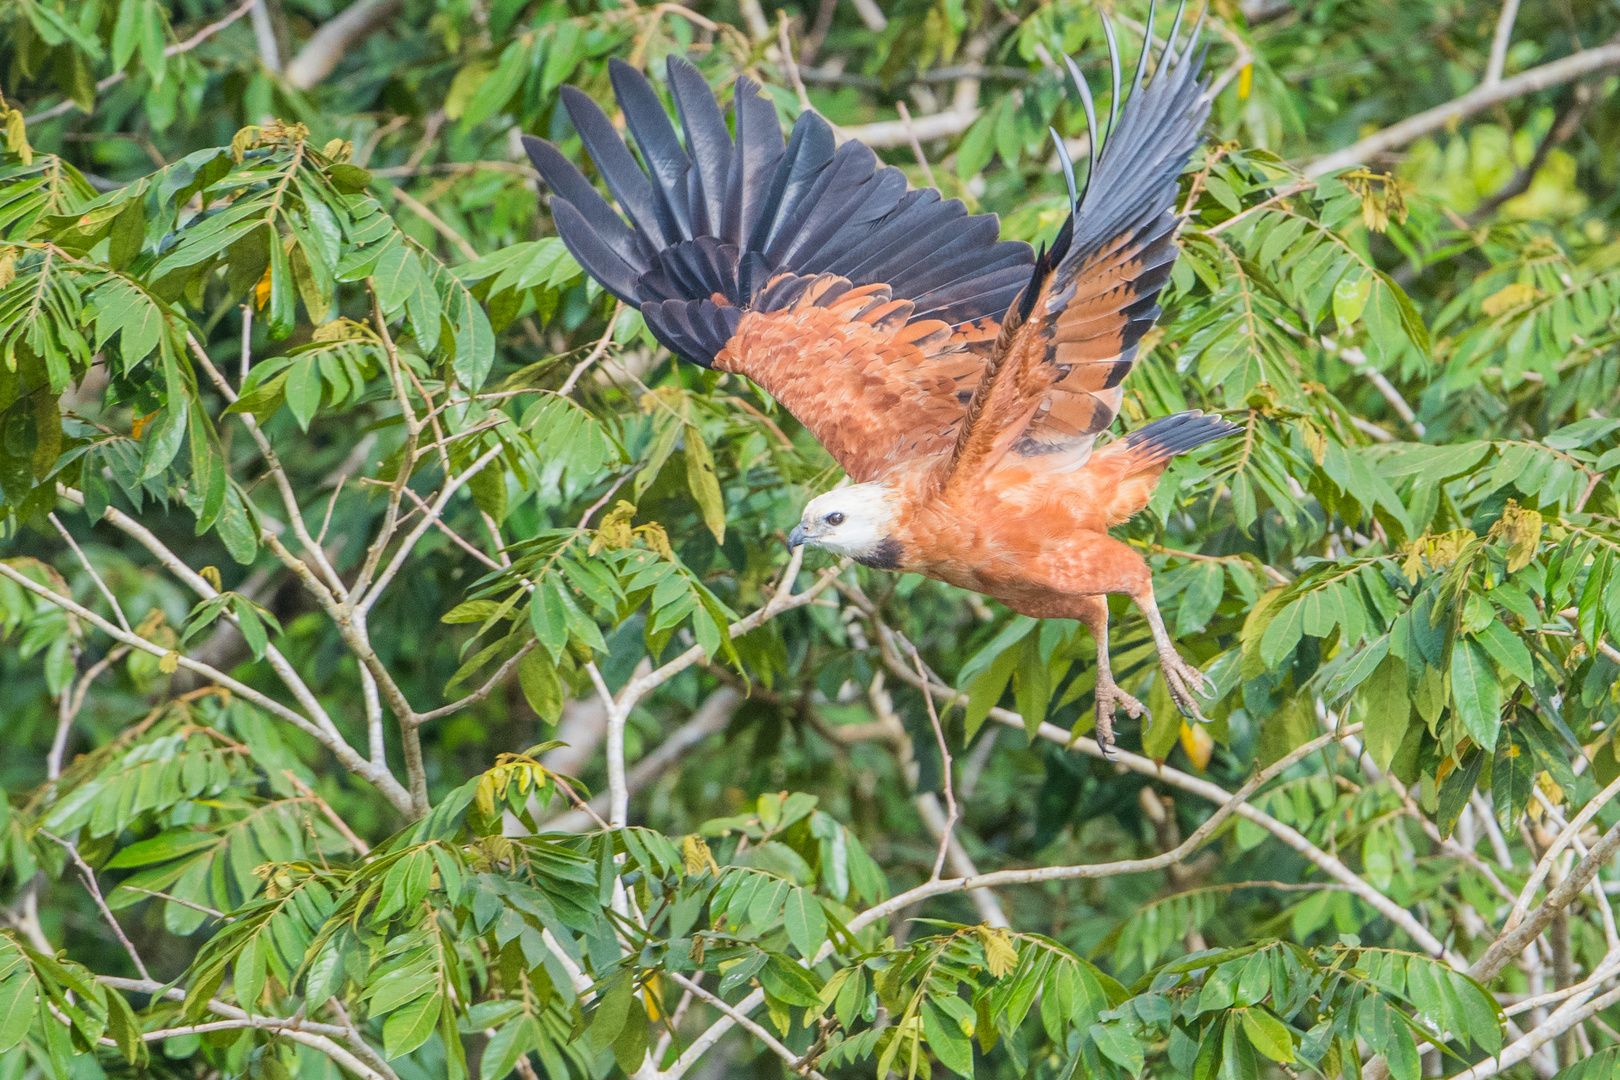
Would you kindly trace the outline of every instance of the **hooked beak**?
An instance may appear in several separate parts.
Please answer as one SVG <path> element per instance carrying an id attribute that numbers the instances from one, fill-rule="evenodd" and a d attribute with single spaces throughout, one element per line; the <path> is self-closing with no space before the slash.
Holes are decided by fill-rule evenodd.
<path id="1" fill-rule="evenodd" d="M 790 548 L 796 548 L 805 544 L 809 538 L 802 521 L 791 530 L 788 537 L 788 541 Z"/>

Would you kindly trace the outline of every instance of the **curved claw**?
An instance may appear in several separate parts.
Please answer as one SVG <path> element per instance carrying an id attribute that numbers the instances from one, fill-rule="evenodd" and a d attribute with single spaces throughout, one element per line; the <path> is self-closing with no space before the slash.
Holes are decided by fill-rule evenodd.
<path id="1" fill-rule="evenodd" d="M 1110 679 L 1099 683 L 1094 693 L 1097 719 L 1097 741 L 1106 760 L 1114 760 L 1112 749 L 1112 725 L 1116 708 L 1122 707 L 1131 718 L 1138 719 L 1147 713 L 1146 707 L 1137 699 L 1123 691 Z"/>
<path id="2" fill-rule="evenodd" d="M 1203 672 L 1184 661 L 1177 654 L 1161 655 L 1161 665 L 1172 701 L 1184 717 L 1201 722 L 1207 722 L 1193 696 L 1195 692 L 1205 697 L 1213 697 L 1214 684 Z"/>

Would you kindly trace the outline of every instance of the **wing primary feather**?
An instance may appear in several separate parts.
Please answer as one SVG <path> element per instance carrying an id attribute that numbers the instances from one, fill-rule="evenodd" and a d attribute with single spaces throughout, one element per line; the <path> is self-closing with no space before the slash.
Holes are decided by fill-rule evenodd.
<path id="1" fill-rule="evenodd" d="M 687 174 L 691 164 L 676 135 L 663 106 L 651 85 L 640 72 L 626 63 L 615 58 L 609 61 L 610 80 L 628 129 L 634 139 L 653 182 L 654 203 L 665 226 L 666 235 L 688 240 L 694 237 L 687 201 Z"/>
<path id="2" fill-rule="evenodd" d="M 1085 189 L 1081 195 L 1081 202 L 1089 191 L 1097 171 L 1098 149 L 1098 129 L 1094 102 L 1088 85 L 1074 60 L 1065 53 L 1063 59 L 1080 95 L 1088 123 L 1089 143 L 1089 165 Z"/>
<path id="3" fill-rule="evenodd" d="M 588 95 L 573 86 L 562 87 L 561 96 L 566 110 L 588 153 L 614 197 L 640 233 L 647 237 L 655 250 L 672 242 L 666 235 L 655 204 L 651 183 L 602 110 Z"/>
<path id="4" fill-rule="evenodd" d="M 1182 55 L 1183 61 L 1193 55 L 1193 50 L 1199 41 L 1208 13 L 1208 4 L 1202 10 L 1189 36 L 1186 48 Z M 1201 65 L 1201 57 L 1199 67 Z"/>
<path id="5" fill-rule="evenodd" d="M 699 204 L 703 207 L 707 234 L 718 231 L 723 211 L 725 186 L 732 150 L 731 139 L 722 113 L 701 73 L 689 62 L 672 52 L 667 63 L 667 76 L 686 139 L 687 150 L 692 166 L 691 177 L 698 190 L 698 198 L 692 207 L 695 226 Z"/>
<path id="6" fill-rule="evenodd" d="M 1074 165 L 1063 140 L 1055 128 L 1049 127 L 1049 132 L 1052 136 L 1065 178 L 1072 213 L 1073 209 L 1078 203 Z"/>
<path id="7" fill-rule="evenodd" d="M 1098 10 L 1106 37 L 1110 56 L 1111 86 L 1110 117 L 1105 142 L 1111 137 L 1118 120 L 1120 109 L 1121 85 L 1122 73 L 1117 38 L 1107 13 L 1100 6 Z"/>
<path id="8" fill-rule="evenodd" d="M 602 237 L 583 213 L 565 198 L 555 197 L 552 202 L 552 216 L 564 245 L 584 269 L 616 297 L 632 305 L 637 305 L 636 282 L 645 269 L 628 264 Z"/>
<path id="9" fill-rule="evenodd" d="M 1155 68 L 1154 76 L 1157 81 L 1161 72 L 1173 67 L 1176 61 L 1176 43 L 1185 13 L 1186 0 L 1181 0 L 1179 5 L 1159 63 Z"/>
<path id="10" fill-rule="evenodd" d="M 1142 48 L 1133 77 L 1132 98 L 1140 91 L 1145 74 L 1147 63 L 1150 58 L 1153 39 L 1153 30 L 1156 14 L 1156 0 L 1150 0 L 1149 11 L 1144 26 L 1144 36 Z"/>
<path id="11" fill-rule="evenodd" d="M 638 273 L 646 269 L 644 261 L 638 254 L 635 234 L 556 147 L 542 139 L 526 135 L 521 138 L 529 158 L 555 196 L 568 201 L 585 219 L 603 242 L 609 246 L 618 257 Z"/>

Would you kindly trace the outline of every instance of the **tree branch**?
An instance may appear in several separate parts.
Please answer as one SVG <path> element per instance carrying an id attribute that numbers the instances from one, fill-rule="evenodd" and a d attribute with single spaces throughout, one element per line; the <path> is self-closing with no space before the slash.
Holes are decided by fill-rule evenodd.
<path id="1" fill-rule="evenodd" d="M 1495 29 L 1486 70 L 1481 85 L 1489 86 L 1500 82 L 1505 68 L 1506 57 L 1511 43 L 1512 34 L 1521 0 L 1505 0 Z"/>
<path id="2" fill-rule="evenodd" d="M 64 848 L 76 867 L 95 904 L 143 979 L 149 979 L 150 975 L 144 962 L 105 901 L 94 872 L 80 855 L 76 845 L 41 828 L 39 833 Z"/>
<path id="3" fill-rule="evenodd" d="M 177 654 L 177 665 L 192 671 L 291 723 L 327 747 L 348 770 L 370 781 L 399 808 L 408 813 L 411 809 L 408 797 L 401 803 L 394 789 L 399 787 L 390 774 L 383 783 L 377 771 L 341 739 L 335 739 L 325 730 L 302 715 L 251 687 L 208 665 L 200 663 L 182 654 Z M 172 652 L 161 645 L 123 630 L 99 615 L 33 581 L 6 563 L 0 562 L 0 574 L 33 593 L 80 617 L 123 644 L 161 658 Z"/>
<path id="4" fill-rule="evenodd" d="M 399 9 L 400 0 L 358 0 L 341 13 L 321 25 L 286 66 L 285 77 L 288 84 L 297 90 L 307 90 L 321 82 L 334 71 L 343 58 L 361 38 L 382 24 Z"/>
<path id="5" fill-rule="evenodd" d="M 1316 158 L 1303 169 L 1307 177 L 1317 177 L 1363 163 L 1366 159 L 1404 145 L 1422 136 L 1508 100 L 1572 81 L 1586 75 L 1620 66 L 1620 42 L 1611 42 L 1531 69 L 1511 78 L 1483 85 L 1452 101 L 1399 122 L 1338 151 Z"/>
<path id="6" fill-rule="evenodd" d="M 688 721 L 669 734 L 654 750 L 638 761 L 625 777 L 626 797 L 632 796 L 650 784 L 708 737 L 725 729 L 742 700 L 741 694 L 729 687 L 721 687 L 708 696 Z M 580 832 L 592 827 L 593 822 L 586 810 L 571 810 L 541 824 L 545 831 Z M 607 795 L 599 795 L 588 804 L 599 815 L 609 808 Z"/>
<path id="7" fill-rule="evenodd" d="M 1467 972 L 1482 983 L 1489 982 L 1504 967 L 1511 958 L 1519 953 L 1566 907 L 1582 892 L 1597 873 L 1620 848 L 1620 825 L 1615 825 L 1593 846 L 1590 852 L 1524 921 L 1498 938 Z"/>
<path id="8" fill-rule="evenodd" d="M 755 1021 L 694 981 L 681 974 L 666 970 L 665 976 L 715 1008 L 751 1033 L 786 1062 L 792 1071 L 815 1080 L 828 1080 L 823 1075 L 794 1053 Z"/>

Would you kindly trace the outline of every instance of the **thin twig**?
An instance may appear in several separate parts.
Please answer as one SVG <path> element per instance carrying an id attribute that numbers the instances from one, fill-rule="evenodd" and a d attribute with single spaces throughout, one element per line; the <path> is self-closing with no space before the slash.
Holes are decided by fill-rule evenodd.
<path id="1" fill-rule="evenodd" d="M 102 577 L 91 564 L 78 544 L 53 511 L 49 512 L 48 518 L 74 553 L 80 563 L 108 603 L 119 624 L 125 631 L 133 631 L 118 601 Z"/>
<path id="2" fill-rule="evenodd" d="M 55 781 L 60 777 L 64 758 L 67 739 L 73 722 L 81 711 L 90 686 L 98 677 L 130 651 L 128 646 L 121 645 L 116 647 L 95 663 L 79 678 L 76 688 L 71 691 L 65 690 L 59 702 L 58 727 L 46 759 L 47 781 Z"/>
<path id="3" fill-rule="evenodd" d="M 1481 85 L 1493 85 L 1501 81 L 1516 19 L 1520 5 L 1520 0 L 1505 0 L 1494 33 L 1486 70 Z"/>
<path id="4" fill-rule="evenodd" d="M 774 1037 L 759 1024 L 737 1009 L 682 974 L 665 970 L 665 976 L 706 1002 L 752 1034 L 786 1062 L 792 1071 L 815 1080 L 828 1080 L 824 1076 Z"/>
<path id="5" fill-rule="evenodd" d="M 141 977 L 147 979 L 151 977 L 144 962 L 108 906 L 102 894 L 94 872 L 83 859 L 74 843 L 57 836 L 41 827 L 37 832 L 64 848 L 76 866 L 97 907 L 130 958 Z"/>
<path id="6" fill-rule="evenodd" d="M 131 892 L 142 894 L 197 911 L 227 923 L 234 922 L 234 918 L 216 909 L 168 894 L 131 885 L 125 884 L 120 887 Z"/>
<path id="7" fill-rule="evenodd" d="M 916 134 L 909 108 L 904 100 L 897 100 L 896 108 L 904 125 L 909 142 L 915 157 L 923 172 L 928 186 L 932 188 L 939 187 Z"/>
<path id="8" fill-rule="evenodd" d="M 370 846 L 355 834 L 350 827 L 336 812 L 325 799 L 320 796 L 294 773 L 291 769 L 282 770 L 288 780 L 301 796 L 313 802 L 354 851 L 364 859 L 370 855 Z"/>
<path id="9" fill-rule="evenodd" d="M 781 62 L 797 95 L 802 111 L 814 111 L 809 98 L 792 50 L 788 17 L 785 9 L 778 9 L 778 44 Z"/>
<path id="10" fill-rule="evenodd" d="M 580 531 L 586 530 L 593 515 L 605 505 L 630 477 L 632 473 L 625 473 L 616 479 L 605 494 L 584 511 L 577 527 Z"/>
<path id="11" fill-rule="evenodd" d="M 431 209 L 408 192 L 401 186 L 395 185 L 392 189 L 393 195 L 410 210 L 425 221 L 437 232 L 461 252 L 469 262 L 477 261 L 481 256 L 468 240 L 453 228 Z"/>
<path id="12" fill-rule="evenodd" d="M 946 804 L 946 813 L 939 847 L 929 881 L 936 881 L 940 879 L 959 814 L 953 786 L 953 762 L 932 694 L 924 692 L 923 696 L 941 757 L 942 780 Z M 928 676 L 915 645 L 907 640 L 906 644 L 921 683 L 926 686 Z"/>
<path id="13" fill-rule="evenodd" d="M 617 322 L 624 306 L 622 301 L 616 301 L 614 309 L 608 320 L 606 329 L 589 354 L 574 367 L 557 392 L 557 395 L 566 397 L 573 389 L 587 369 L 605 354 L 612 342 Z"/>

